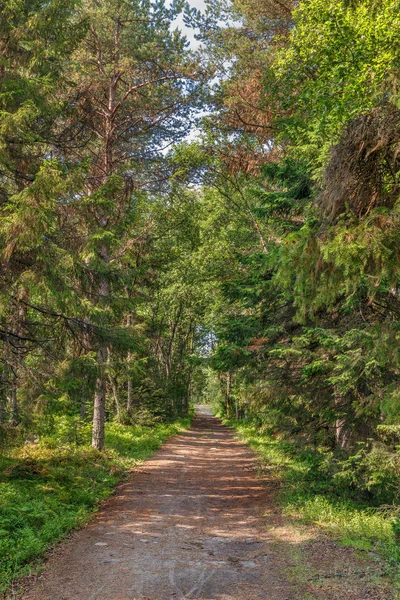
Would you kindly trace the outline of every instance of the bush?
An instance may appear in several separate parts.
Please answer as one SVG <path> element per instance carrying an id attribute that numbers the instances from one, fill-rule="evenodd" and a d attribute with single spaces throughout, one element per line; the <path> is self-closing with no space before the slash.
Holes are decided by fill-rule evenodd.
<path id="1" fill-rule="evenodd" d="M 360 442 L 356 453 L 337 464 L 338 471 L 333 478 L 334 483 L 342 488 L 350 488 L 362 494 L 375 504 L 390 503 L 398 500 L 400 489 L 400 455 L 392 451 L 385 444 L 376 442 L 370 443 Z"/>

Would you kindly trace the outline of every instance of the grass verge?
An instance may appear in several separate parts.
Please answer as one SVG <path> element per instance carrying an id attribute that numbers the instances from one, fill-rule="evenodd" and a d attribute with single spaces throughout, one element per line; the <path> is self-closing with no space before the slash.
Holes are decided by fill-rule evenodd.
<path id="1" fill-rule="evenodd" d="M 279 437 L 271 435 L 253 422 L 244 420 L 224 422 L 236 430 L 240 437 L 244 441 L 256 452 L 260 459 L 261 468 L 268 467 L 283 482 L 277 499 L 285 514 L 300 520 L 304 523 L 312 523 L 332 533 L 341 544 L 354 547 L 359 550 L 376 553 L 386 560 L 392 574 L 400 584 L 400 544 L 396 538 L 397 520 L 378 508 L 370 506 L 353 498 L 346 490 L 335 488 L 329 474 L 329 470 L 324 468 L 323 454 L 306 448 L 301 449 L 296 444 Z"/>
<path id="2" fill-rule="evenodd" d="M 28 445 L 0 458 L 0 593 L 6 592 L 12 582 L 36 569 L 44 552 L 68 532 L 87 522 L 91 514 L 113 491 L 126 472 L 151 455 L 169 437 L 190 425 L 190 419 L 184 419 L 168 424 L 156 424 L 152 426 L 125 426 L 110 422 L 106 428 L 106 452 L 101 453 L 88 446 L 60 445 L 51 438 L 47 438 L 37 445 Z"/>

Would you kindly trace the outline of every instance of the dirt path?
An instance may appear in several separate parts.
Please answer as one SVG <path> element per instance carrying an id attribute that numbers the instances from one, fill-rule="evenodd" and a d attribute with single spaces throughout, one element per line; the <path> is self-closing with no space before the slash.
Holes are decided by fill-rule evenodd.
<path id="1" fill-rule="evenodd" d="M 197 417 L 191 430 L 175 437 L 117 490 L 117 494 L 106 503 L 90 525 L 75 534 L 49 558 L 45 571 L 22 596 L 24 600 L 179 600 L 193 598 L 208 600 L 293 600 L 313 598 L 308 580 L 290 576 L 290 570 L 299 566 L 293 562 L 293 547 L 300 548 L 307 542 L 282 525 L 280 514 L 273 508 L 273 485 L 267 485 L 257 477 L 253 467 L 254 457 L 249 449 L 234 439 L 231 431 L 203 410 Z M 318 593 L 317 598 L 384 599 L 381 588 L 377 597 L 361 583 L 355 595 Z"/>

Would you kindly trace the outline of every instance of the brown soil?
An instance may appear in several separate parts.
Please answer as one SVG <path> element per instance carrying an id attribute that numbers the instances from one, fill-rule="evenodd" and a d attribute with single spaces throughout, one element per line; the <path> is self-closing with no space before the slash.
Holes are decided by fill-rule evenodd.
<path id="1" fill-rule="evenodd" d="M 247 447 L 234 439 L 232 432 L 203 409 L 197 417 L 191 430 L 173 438 L 124 483 L 120 485 L 115 496 L 105 503 L 90 525 L 73 535 L 48 558 L 44 574 L 28 582 L 22 595 L 22 600 L 180 600 L 189 598 L 208 600 L 306 600 L 314 598 L 330 600 L 393 600 L 394 596 L 377 571 L 377 564 L 369 557 L 365 559 L 310 530 L 302 531 L 285 522 L 274 504 L 276 481 L 258 478 L 254 468 L 254 455 Z"/>

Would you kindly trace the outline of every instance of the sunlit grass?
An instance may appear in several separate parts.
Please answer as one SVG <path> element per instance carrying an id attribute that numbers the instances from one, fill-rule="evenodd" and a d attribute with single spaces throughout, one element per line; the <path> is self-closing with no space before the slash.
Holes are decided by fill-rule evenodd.
<path id="1" fill-rule="evenodd" d="M 234 427 L 242 439 L 254 449 L 260 458 L 260 469 L 268 467 L 273 474 L 281 479 L 283 484 L 278 499 L 285 513 L 306 523 L 312 523 L 330 532 L 338 538 L 342 544 L 352 546 L 360 550 L 371 551 L 382 556 L 398 569 L 400 557 L 400 545 L 396 540 L 396 519 L 378 508 L 369 506 L 362 502 L 350 497 L 346 490 L 335 487 L 321 459 L 321 452 L 316 462 L 315 455 L 311 450 L 301 449 L 279 436 L 272 435 L 266 430 L 261 432 L 253 423 L 243 420 L 238 422 L 230 421 L 229 424 Z"/>
<path id="2" fill-rule="evenodd" d="M 169 424 L 157 424 L 151 427 L 139 426 L 124 426 L 110 422 L 106 429 L 106 452 L 102 453 L 96 451 L 89 446 L 61 445 L 49 436 L 38 445 L 29 445 L 17 450 L 7 456 L 0 457 L 0 592 L 4 592 L 14 579 L 30 572 L 35 566 L 35 562 L 49 546 L 61 539 L 67 532 L 85 523 L 101 501 L 109 496 L 126 472 L 151 455 L 168 438 L 190 424 L 188 419 Z"/>

